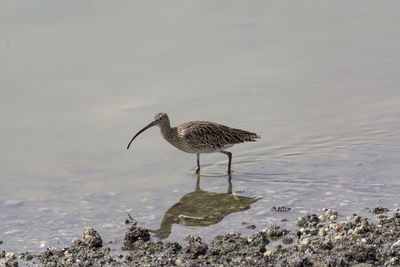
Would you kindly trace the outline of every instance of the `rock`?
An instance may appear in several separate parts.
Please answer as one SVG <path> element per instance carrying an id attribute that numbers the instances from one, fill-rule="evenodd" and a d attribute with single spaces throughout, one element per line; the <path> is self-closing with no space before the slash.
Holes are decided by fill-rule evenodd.
<path id="1" fill-rule="evenodd" d="M 270 209 L 273 211 L 282 212 L 286 212 L 291 210 L 290 209 L 289 207 L 281 206 L 275 206 Z"/>
<path id="2" fill-rule="evenodd" d="M 359 216 L 354 216 L 353 221 L 353 223 L 357 224 L 355 225 L 360 224 L 361 220 L 361 217 Z"/>
<path id="3" fill-rule="evenodd" d="M 0 265 L 6 267 L 18 267 L 19 265 L 18 266 L 18 261 L 10 259 L 8 260 L 0 261 Z"/>
<path id="4" fill-rule="evenodd" d="M 376 217 L 379 221 L 383 220 L 387 218 L 388 218 L 388 216 L 384 214 L 377 214 Z"/>
<path id="5" fill-rule="evenodd" d="M 22 252 L 21 254 L 20 252 L 19 258 L 25 261 L 30 261 L 34 258 L 34 254 L 33 256 L 30 252 Z"/>
<path id="6" fill-rule="evenodd" d="M 331 215 L 329 218 L 330 221 L 333 222 L 337 220 L 337 215 Z"/>
<path id="7" fill-rule="evenodd" d="M 143 228 L 144 227 L 137 226 L 133 224 L 125 231 L 125 235 L 124 240 L 125 245 L 131 245 L 136 242 L 136 241 L 141 240 L 145 242 L 150 240 L 150 235 L 147 229 Z"/>
<path id="8" fill-rule="evenodd" d="M 88 246 L 92 248 L 95 247 L 102 247 L 102 239 L 100 235 L 95 229 L 91 228 L 88 228 L 84 230 L 83 236 L 83 240 Z"/>
<path id="9" fill-rule="evenodd" d="M 295 267 L 312 266 L 313 266 L 313 264 L 309 258 L 309 257 L 305 255 L 295 254 L 293 255 L 289 255 L 287 259 L 287 265 Z"/>
<path id="10" fill-rule="evenodd" d="M 282 240 L 283 243 L 285 244 L 289 244 L 293 243 L 293 237 L 291 236 L 285 236 Z"/>
<path id="11" fill-rule="evenodd" d="M 370 260 L 373 261 L 377 258 L 376 257 L 377 253 L 376 248 L 374 245 L 369 245 L 361 243 L 360 244 L 356 244 L 348 249 L 347 253 L 346 253 L 350 258 L 354 259 L 359 262 L 366 262 Z"/>
<path id="12" fill-rule="evenodd" d="M 331 250 L 333 247 L 333 245 L 331 241 L 330 240 L 326 240 L 322 242 L 319 247 L 323 250 Z"/>
<path id="13" fill-rule="evenodd" d="M 318 234 L 318 236 L 322 237 L 326 236 L 327 232 L 327 229 L 325 228 L 320 228 Z"/>
<path id="14" fill-rule="evenodd" d="M 265 231 L 259 231 L 261 232 L 254 233 L 247 241 L 250 245 L 254 247 L 258 247 L 260 251 L 265 251 L 265 247 L 268 243 L 269 245 L 270 240 L 269 240 Z"/>
<path id="15" fill-rule="evenodd" d="M 267 250 L 264 254 L 264 256 L 270 256 L 275 253 L 274 252 L 273 250 Z"/>
<path id="16" fill-rule="evenodd" d="M 263 230 L 267 235 L 269 237 L 272 239 L 277 239 L 287 234 L 289 231 L 285 229 L 281 228 L 280 227 L 275 225 L 271 225 L 270 227 Z"/>
<path id="17" fill-rule="evenodd" d="M 299 244 L 303 245 L 307 245 L 311 243 L 311 238 L 306 237 L 306 238 L 301 239 L 299 240 Z"/>
<path id="18" fill-rule="evenodd" d="M 399 265 L 399 261 L 398 257 L 393 257 L 389 260 L 388 265 L 389 266 L 397 266 Z"/>
<path id="19" fill-rule="evenodd" d="M 392 244 L 391 249 L 395 249 L 400 248 L 400 240 L 396 241 L 396 242 Z"/>
<path id="20" fill-rule="evenodd" d="M 186 249 L 185 247 L 184 251 L 187 256 L 188 254 L 190 258 L 197 258 L 201 255 L 203 255 L 207 252 L 208 248 L 207 244 L 206 244 L 203 242 L 202 242 L 201 238 L 197 236 L 192 236 L 190 235 L 185 238 L 186 245 Z"/>
<path id="21" fill-rule="evenodd" d="M 83 241 L 78 239 L 79 238 L 73 238 L 71 242 L 73 244 L 71 245 L 78 246 L 84 243 Z"/>
<path id="22" fill-rule="evenodd" d="M 16 259 L 16 254 L 11 252 L 7 253 L 5 255 L 6 260 L 7 259 Z"/>
<path id="23" fill-rule="evenodd" d="M 330 217 L 332 214 L 332 210 L 328 209 L 325 213 L 326 218 L 327 217 Z"/>
<path id="24" fill-rule="evenodd" d="M 249 225 L 245 228 L 250 229 L 254 229 L 257 227 L 253 224 Z"/>
<path id="25" fill-rule="evenodd" d="M 298 217 L 296 220 L 297 227 L 298 226 L 304 226 L 305 222 L 305 221 L 304 217 Z"/>
<path id="26" fill-rule="evenodd" d="M 371 212 L 375 214 L 381 214 L 389 211 L 389 209 L 379 206 L 377 207 L 376 207 L 372 209 L 370 209 L 370 213 Z"/>
<path id="27" fill-rule="evenodd" d="M 7 252 L 3 251 L 0 254 L 0 266 L 9 267 L 18 267 L 18 262 L 16 259 L 16 254 L 11 252 L 5 253 Z"/>

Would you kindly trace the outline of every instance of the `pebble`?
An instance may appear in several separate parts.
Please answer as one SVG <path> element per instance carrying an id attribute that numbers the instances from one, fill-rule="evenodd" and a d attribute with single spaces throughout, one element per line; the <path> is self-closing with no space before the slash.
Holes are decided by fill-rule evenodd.
<path id="1" fill-rule="evenodd" d="M 271 250 L 267 250 L 264 254 L 264 256 L 271 256 L 273 253 L 273 251 Z"/>
<path id="2" fill-rule="evenodd" d="M 285 236 L 282 240 L 283 243 L 285 244 L 289 244 L 293 243 L 293 238 L 290 236 Z"/>
<path id="3" fill-rule="evenodd" d="M 394 249 L 399 248 L 400 246 L 400 240 L 396 241 L 396 242 L 392 244 L 391 248 Z"/>
<path id="4" fill-rule="evenodd" d="M 306 237 L 306 238 L 301 239 L 299 240 L 299 244 L 303 245 L 307 245 L 311 243 L 311 238 Z"/>
<path id="5" fill-rule="evenodd" d="M 388 218 L 388 216 L 384 214 L 380 214 L 376 215 L 376 216 L 378 220 L 383 220 L 387 218 Z"/>
<path id="6" fill-rule="evenodd" d="M 327 229 L 325 228 L 320 228 L 318 234 L 321 238 L 322 237 L 326 236 L 327 232 Z"/>
<path id="7" fill-rule="evenodd" d="M 327 217 L 331 217 L 333 215 L 337 215 L 337 211 L 329 209 L 325 212 L 325 214 Z"/>
<path id="8" fill-rule="evenodd" d="M 273 211 L 282 212 L 286 212 L 291 210 L 291 208 L 283 206 L 275 206 L 270 209 Z"/>
<path id="9" fill-rule="evenodd" d="M 296 224 L 299 226 L 303 226 L 305 222 L 304 218 L 302 217 L 298 217 L 296 220 Z"/>

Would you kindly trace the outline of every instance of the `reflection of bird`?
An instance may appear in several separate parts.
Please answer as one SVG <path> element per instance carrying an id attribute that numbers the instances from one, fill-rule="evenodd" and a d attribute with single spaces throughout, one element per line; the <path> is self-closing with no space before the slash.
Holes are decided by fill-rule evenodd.
<path id="1" fill-rule="evenodd" d="M 177 224 L 191 226 L 207 226 L 219 223 L 224 217 L 232 213 L 250 209 L 252 203 L 254 203 L 261 198 L 252 197 L 238 196 L 232 194 L 232 189 L 231 176 L 228 180 L 229 184 L 227 193 L 206 192 L 200 189 L 200 175 L 198 175 L 195 191 L 186 194 L 166 212 L 160 226 L 160 229 L 151 231 L 162 240 L 166 238 L 170 235 L 173 223 Z"/>
<path id="2" fill-rule="evenodd" d="M 229 127 L 215 123 L 206 121 L 193 121 L 182 124 L 176 127 L 171 128 L 169 119 L 167 113 L 158 113 L 152 122 L 136 134 L 128 144 L 127 148 L 128 150 L 132 142 L 140 133 L 153 126 L 157 125 L 161 129 L 161 133 L 167 141 L 180 150 L 190 153 L 195 153 L 197 157 L 197 165 L 196 172 L 200 172 L 200 154 L 205 153 L 220 152 L 226 154 L 229 160 L 228 165 L 228 173 L 231 173 L 231 165 L 232 153 L 224 150 L 227 148 L 231 147 L 236 144 L 254 140 L 261 137 L 254 133 Z"/>

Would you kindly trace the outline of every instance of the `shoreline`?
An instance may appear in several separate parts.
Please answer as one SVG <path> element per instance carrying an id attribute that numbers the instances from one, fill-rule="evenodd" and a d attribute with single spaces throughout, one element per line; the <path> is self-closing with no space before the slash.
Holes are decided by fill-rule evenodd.
<path id="1" fill-rule="evenodd" d="M 242 236 L 237 233 L 232 233 L 215 236 L 210 243 L 204 243 L 200 237 L 188 235 L 184 239 L 186 245 L 182 245 L 177 242 L 151 241 L 149 230 L 139 226 L 135 220 L 131 217 L 126 221 L 127 227 L 124 238 L 123 254 L 115 254 L 110 247 L 104 246 L 100 234 L 92 228 L 85 229 L 82 239 L 73 239 L 71 245 L 62 249 L 49 248 L 38 254 L 33 254 L 29 252 L 17 253 L 2 251 L 0 242 L 0 266 L 87 266 L 91 265 L 126 266 L 158 266 L 162 265 L 171 266 L 280 266 L 348 266 L 352 265 L 367 266 L 398 266 L 400 262 L 400 216 L 398 208 L 392 211 L 382 207 L 377 207 L 369 211 L 377 216 L 377 223 L 371 223 L 366 219 L 355 214 L 344 221 L 337 222 L 337 211 L 328 210 L 321 214 L 314 214 L 298 217 L 296 221 L 296 231 L 290 231 L 278 225 L 272 225 L 249 236 Z"/>

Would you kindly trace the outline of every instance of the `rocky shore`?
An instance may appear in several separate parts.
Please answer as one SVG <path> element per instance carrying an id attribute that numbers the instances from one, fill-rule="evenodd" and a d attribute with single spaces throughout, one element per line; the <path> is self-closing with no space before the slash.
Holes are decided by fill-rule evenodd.
<path id="1" fill-rule="evenodd" d="M 377 216 L 377 223 L 371 223 L 366 219 L 355 214 L 339 222 L 337 211 L 327 210 L 318 214 L 312 214 L 300 217 L 296 221 L 297 231 L 290 231 L 280 226 L 272 225 L 247 237 L 234 233 L 216 236 L 208 245 L 199 236 L 187 236 L 183 245 L 175 242 L 152 241 L 148 230 L 139 226 L 132 218 L 127 221 L 127 228 L 124 238 L 123 254 L 116 254 L 109 247 L 105 246 L 99 233 L 91 228 L 85 229 L 82 239 L 73 239 L 71 245 L 63 249 L 49 248 L 36 256 L 28 252 L 17 254 L 4 251 L 0 252 L 0 266 L 154 266 L 306 266 L 400 266 L 400 215 L 398 210 L 391 212 L 387 209 L 379 207 L 369 210 Z M 284 212 L 290 209 L 279 207 L 280 211 Z"/>

